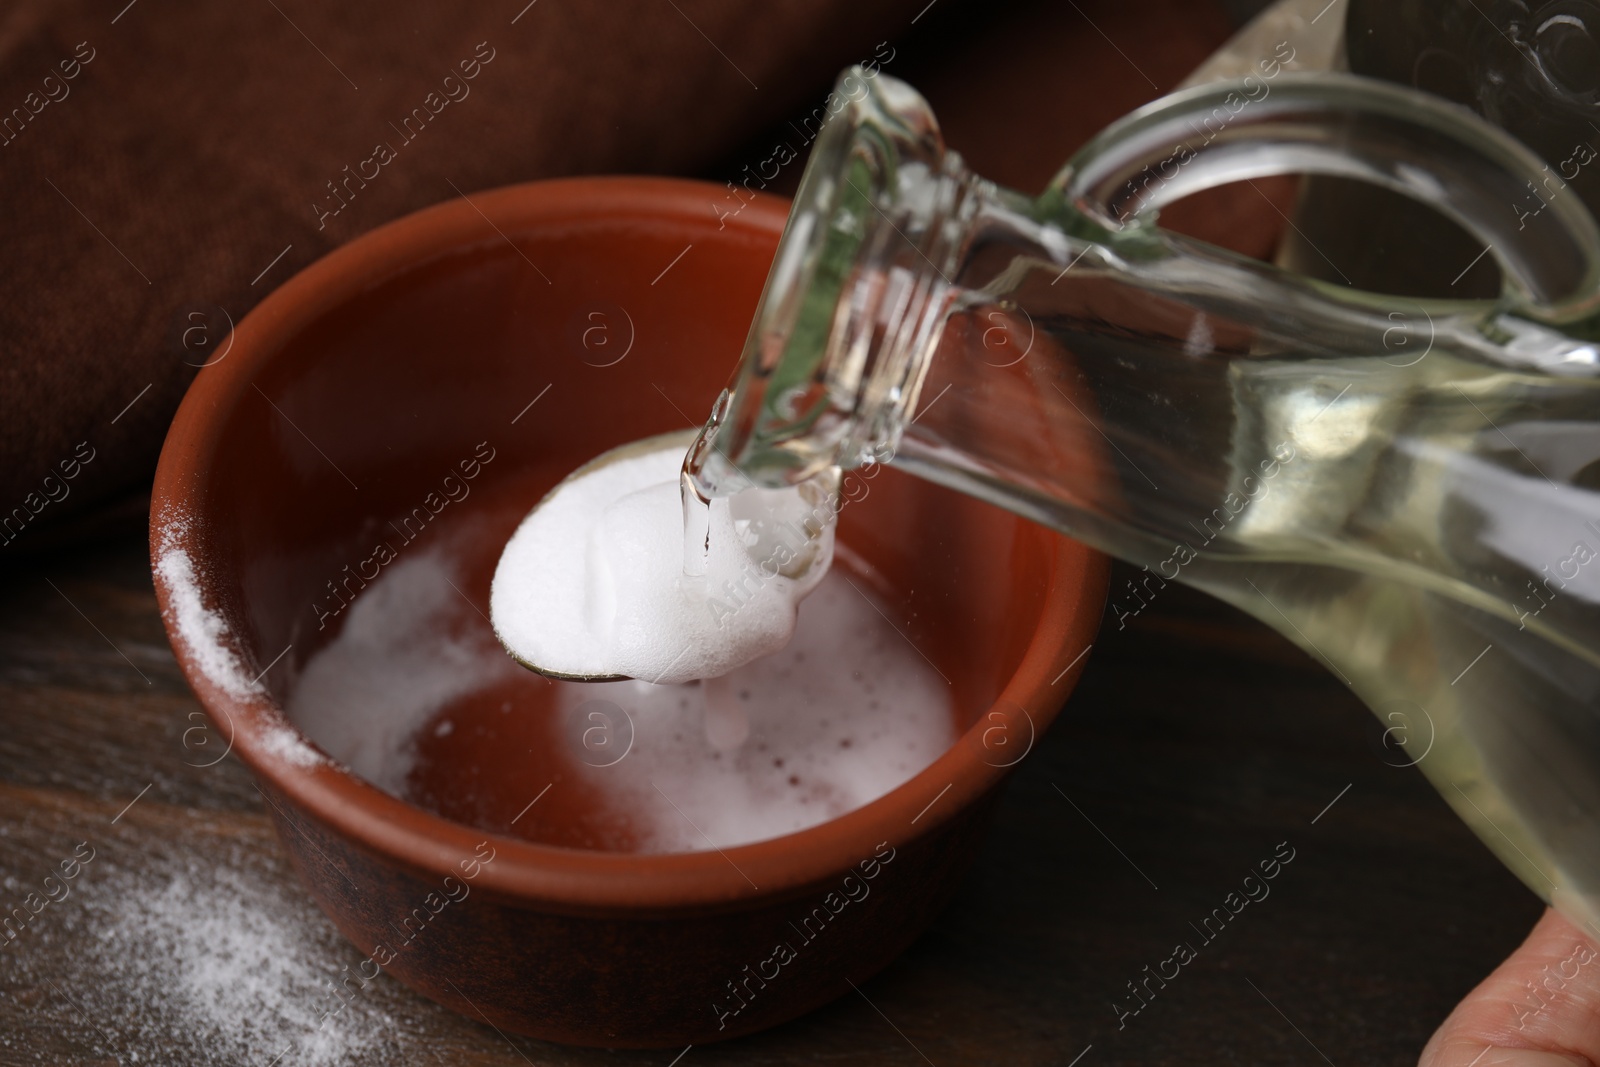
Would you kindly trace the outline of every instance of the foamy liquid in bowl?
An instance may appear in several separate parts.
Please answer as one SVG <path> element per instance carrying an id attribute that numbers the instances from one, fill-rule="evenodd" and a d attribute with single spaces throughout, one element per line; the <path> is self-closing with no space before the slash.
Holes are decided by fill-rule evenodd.
<path id="1" fill-rule="evenodd" d="M 325 752 L 387 792 L 454 820 L 547 843 L 615 851 L 670 852 L 725 848 L 790 833 L 827 821 L 882 796 L 918 773 L 952 745 L 957 734 L 951 689 L 936 669 L 893 625 L 891 608 L 873 588 L 869 570 L 840 545 L 839 562 L 801 603 L 788 644 L 722 676 L 720 699 L 733 700 L 749 719 L 748 736 L 735 748 L 719 749 L 704 735 L 702 683 L 576 682 L 546 678 L 525 670 L 505 653 L 480 610 L 462 591 L 468 584 L 461 561 L 476 547 L 442 529 L 433 546 L 417 545 L 366 587 L 345 612 L 339 632 L 307 662 L 288 692 L 285 708 L 296 725 Z"/>

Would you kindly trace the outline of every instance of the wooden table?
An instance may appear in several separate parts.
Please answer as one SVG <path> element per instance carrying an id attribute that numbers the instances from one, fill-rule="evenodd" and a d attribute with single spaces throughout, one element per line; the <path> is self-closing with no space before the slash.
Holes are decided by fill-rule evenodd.
<path id="1" fill-rule="evenodd" d="M 1416 770 L 1383 763 L 1376 722 L 1338 683 L 1275 633 L 1206 597 L 1172 586 L 1123 631 L 1109 621 L 1062 719 L 1017 770 L 980 863 L 936 925 L 900 960 L 854 995 L 774 1031 L 732 1043 L 687 1050 L 681 1064 L 961 1065 L 1408 1064 L 1448 1009 L 1522 938 L 1541 907 L 1462 826 Z M 250 999 L 227 975 L 327 974 L 360 959 L 296 885 L 247 773 L 232 757 L 210 768 L 197 711 L 163 638 L 138 529 L 76 552 L 6 561 L 0 583 L 0 904 L 16 908 L 79 842 L 90 842 L 96 857 L 0 951 L 0 1064 L 252 1063 L 267 1067 L 286 1033 L 281 1006 L 263 1000 L 227 1028 L 209 1030 L 171 1009 L 175 972 L 239 1004 Z M 385 976 L 333 1024 L 366 1035 L 367 1050 L 341 1063 L 668 1065 L 684 1050 L 623 1054 L 514 1039 L 422 1000 Z M 1208 944 L 1195 927 L 1285 841 L 1295 858 Z M 1117 1016 L 1138 1006 L 1126 984 L 1161 966 L 1179 940 L 1199 951 L 1136 1015 Z M 173 940 L 208 945 L 211 970 L 183 972 Z M 139 940 L 152 898 L 166 900 L 159 937 Z M 321 1062 L 296 1045 L 278 1063 Z M 242 920 L 254 934 L 240 944 L 229 934 Z M 288 1023 L 310 1010 L 298 1000 Z"/>

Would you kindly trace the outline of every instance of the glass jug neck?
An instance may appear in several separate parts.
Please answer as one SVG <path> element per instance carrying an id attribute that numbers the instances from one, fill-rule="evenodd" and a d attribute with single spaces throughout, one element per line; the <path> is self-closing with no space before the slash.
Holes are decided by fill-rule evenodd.
<path id="1" fill-rule="evenodd" d="M 889 458 L 912 411 L 950 309 L 960 296 L 954 277 L 975 221 L 1004 201 L 1027 202 L 970 173 L 956 153 L 946 151 L 928 106 L 908 86 L 856 69 L 841 79 L 836 95 L 847 103 L 825 127 L 807 167 L 744 349 L 736 388 L 722 395 L 685 462 L 685 478 L 702 498 L 728 494 L 748 485 L 797 484 L 832 468 L 851 468 Z"/>
<path id="2" fill-rule="evenodd" d="M 746 484 L 792 485 L 833 467 L 850 468 L 895 455 L 953 311 L 986 307 L 990 316 L 1040 306 L 1038 289 L 1023 291 L 1016 285 L 1038 265 L 1054 265 L 1050 286 L 1096 245 L 1100 285 L 1169 298 L 1246 326 L 1245 333 L 1300 340 L 1303 358 L 1392 357 L 1391 347 L 1421 319 L 1432 332 L 1440 315 L 1462 326 L 1461 346 L 1488 362 L 1568 367 L 1572 373 L 1591 373 L 1597 354 L 1560 336 L 1600 337 L 1600 231 L 1576 197 L 1559 197 L 1526 229 L 1499 209 L 1541 169 L 1537 160 L 1508 137 L 1436 100 L 1358 79 L 1278 80 L 1270 91 L 1194 89 L 1131 114 L 1085 147 L 1037 201 L 1004 190 L 976 176 L 944 145 L 931 109 L 913 89 L 889 77 L 855 67 L 841 78 L 831 99 L 838 105 L 813 149 L 746 342 L 735 388 L 721 399 L 685 461 L 684 482 L 700 497 L 730 494 Z M 1426 202 L 1479 238 L 1501 268 L 1506 290 L 1500 302 L 1435 301 L 1430 307 L 1313 283 L 1172 238 L 1150 224 L 1155 210 L 1175 198 L 1224 181 L 1299 172 L 1334 173 L 1386 186 Z M 1114 318 L 1137 332 L 1149 309 L 1120 305 Z M 1196 111 L 1216 119 L 1197 140 L 1191 118 Z"/>

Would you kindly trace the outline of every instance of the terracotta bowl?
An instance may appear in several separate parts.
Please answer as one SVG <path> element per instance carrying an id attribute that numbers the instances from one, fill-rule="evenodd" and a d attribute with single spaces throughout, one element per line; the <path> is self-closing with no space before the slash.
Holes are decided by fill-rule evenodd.
<path id="1" fill-rule="evenodd" d="M 538 707 L 546 681 L 528 672 L 500 675 L 452 704 L 453 739 L 434 743 L 406 802 L 378 789 L 306 741 L 282 711 L 312 658 L 346 622 L 372 576 L 426 552 L 451 564 L 459 598 L 448 625 L 457 637 L 486 639 L 488 586 L 500 547 L 523 513 L 574 466 L 624 441 L 698 424 L 729 377 L 786 217 L 786 202 L 761 197 L 719 224 L 720 187 L 683 181 L 614 178 L 541 182 L 475 194 L 388 224 L 307 268 L 254 309 L 188 392 L 166 442 L 155 482 L 152 529 L 157 591 L 174 650 L 217 735 L 253 772 L 287 851 L 313 897 L 367 959 L 344 980 L 359 985 L 384 971 L 439 1003 L 503 1029 L 561 1042 L 614 1047 L 678 1046 L 743 1035 L 813 1010 L 885 966 L 931 922 L 970 864 L 998 785 L 1052 720 L 1075 681 L 1105 602 L 1105 557 L 1014 516 L 887 468 L 842 515 L 840 536 L 877 583 L 897 627 L 948 679 L 956 695 L 958 742 L 913 779 L 865 807 L 798 833 L 719 851 L 648 854 L 587 847 L 567 831 L 583 817 L 584 798 L 561 786 L 560 756 L 534 752 L 541 716 L 505 714 L 512 702 Z"/>

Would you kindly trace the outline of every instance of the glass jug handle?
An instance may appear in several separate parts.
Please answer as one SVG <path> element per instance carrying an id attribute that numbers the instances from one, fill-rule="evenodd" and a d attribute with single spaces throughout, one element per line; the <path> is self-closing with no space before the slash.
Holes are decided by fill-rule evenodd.
<path id="1" fill-rule="evenodd" d="M 1158 100 L 1111 125 L 1079 151 L 1050 184 L 1045 194 L 1110 232 L 1113 245 L 1146 230 L 1159 207 L 1213 186 L 1281 174 L 1324 174 L 1367 181 L 1406 195 L 1444 214 L 1482 242 L 1501 267 L 1504 302 L 1524 317 L 1570 329 L 1600 313 L 1600 229 L 1584 204 L 1546 164 L 1511 136 L 1457 105 L 1408 88 L 1345 74 L 1283 75 L 1201 86 Z"/>

